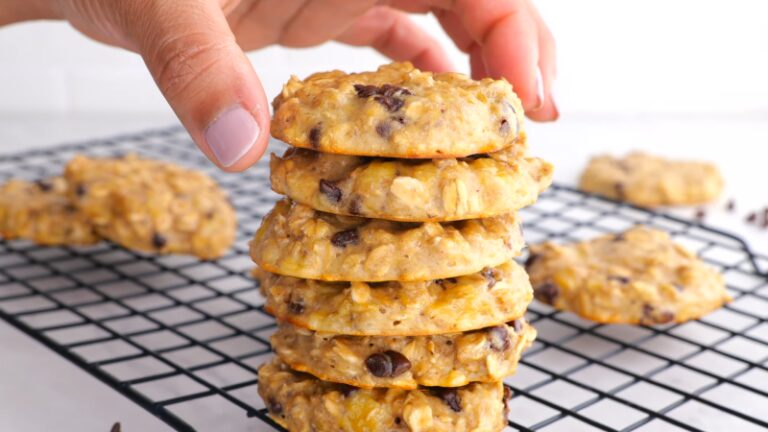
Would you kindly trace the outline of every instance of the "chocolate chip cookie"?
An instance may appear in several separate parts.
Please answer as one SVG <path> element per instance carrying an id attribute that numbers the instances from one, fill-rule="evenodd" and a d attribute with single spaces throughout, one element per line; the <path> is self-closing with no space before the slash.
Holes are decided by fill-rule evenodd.
<path id="1" fill-rule="evenodd" d="M 0 235 L 5 239 L 23 238 L 42 245 L 84 245 L 97 243 L 100 239 L 90 221 L 71 203 L 66 194 L 67 188 L 66 181 L 59 176 L 34 182 L 19 180 L 10 180 L 0 188 Z"/>
<path id="2" fill-rule="evenodd" d="M 536 335 L 536 331 L 521 318 L 511 322 L 469 332 L 422 336 L 399 337 L 379 336 L 353 336 L 316 332 L 295 327 L 289 324 L 282 324 L 271 340 L 273 349 L 283 361 L 295 370 L 308 372 L 325 381 L 339 382 L 363 388 L 382 387 L 414 389 L 418 386 L 458 387 L 473 382 L 492 382 L 514 373 L 523 350 L 530 346 Z"/>
<path id="3" fill-rule="evenodd" d="M 267 299 L 265 308 L 279 319 L 312 330 L 353 335 L 423 335 L 467 331 L 510 321 L 523 315 L 533 296 L 527 273 L 517 263 L 510 261 L 499 266 L 487 268 L 477 273 L 451 278 L 417 282 L 327 282 L 283 276 L 258 269 L 255 273 L 260 282 L 262 295 Z"/>
<path id="4" fill-rule="evenodd" d="M 263 365 L 259 371 L 259 394 L 263 399 L 272 418 L 290 431 L 299 432 L 393 432 L 401 431 L 428 432 L 500 432 L 506 425 L 506 403 L 511 393 L 501 382 L 487 383 L 474 383 L 458 388 L 446 388 L 438 387 L 409 390 L 380 388 L 360 389 L 345 385 L 321 381 L 308 374 L 292 371 L 284 364 L 276 360 Z"/>
<path id="5" fill-rule="evenodd" d="M 312 149 L 328 153 L 405 158 L 437 158 L 460 157 L 497 151 L 514 144 L 522 135 L 524 114 L 521 103 L 508 81 L 486 78 L 478 82 L 460 73 L 438 73 L 424 72 L 414 68 L 410 63 L 394 63 L 380 67 L 377 71 L 349 74 L 339 71 L 316 73 L 303 80 L 293 77 L 284 86 L 282 92 L 273 102 L 274 116 L 271 126 L 273 136 L 294 146 Z"/>
<path id="6" fill-rule="evenodd" d="M 213 179 L 201 172 L 185 169 L 172 164 L 129 155 L 121 158 L 106 159 L 77 156 L 67 164 L 65 174 L 68 184 L 68 195 L 79 211 L 95 225 L 100 235 L 127 248 L 150 252 L 192 254 L 205 259 L 211 259 L 223 255 L 234 241 L 236 225 L 235 212 L 224 193 Z"/>
<path id="7" fill-rule="evenodd" d="M 525 145 L 521 143 L 495 153 L 472 156 L 468 158 L 412 160 L 373 158 L 328 154 L 305 149 L 290 148 L 283 157 L 271 156 L 271 183 L 274 191 L 316 209 L 331 213 L 403 221 L 447 221 L 496 216 L 515 211 L 533 203 L 541 192 L 551 184 L 553 167 L 540 159 L 525 156 Z"/>
<path id="8" fill-rule="evenodd" d="M 589 241 L 567 245 L 547 244 L 530 246 L 530 255 L 526 264 L 537 299 L 560 309 L 573 312 L 587 319 L 603 323 L 656 324 L 682 322 L 700 317 L 718 308 L 731 299 L 725 289 L 723 278 L 717 271 L 704 263 L 688 250 L 674 242 L 667 233 L 641 226 L 617 235 L 610 234 Z"/>
<path id="9" fill-rule="evenodd" d="M 478 272 L 486 267 L 497 266 L 514 258 L 524 246 L 520 224 L 515 213 L 489 218 L 441 223 L 432 222 L 410 223 L 336 215 L 317 211 L 307 206 L 282 199 L 264 219 L 251 244 L 251 256 L 262 269 L 271 272 L 301 278 L 334 281 L 412 281 L 442 279 Z"/>
<path id="10" fill-rule="evenodd" d="M 716 166 L 710 163 L 687 161 L 674 161 L 640 152 L 633 152 L 622 158 L 607 156 L 596 157 L 591 160 L 581 177 L 580 188 L 585 191 L 647 207 L 667 205 L 685 205 L 706 203 L 715 200 L 723 191 L 723 180 Z"/>

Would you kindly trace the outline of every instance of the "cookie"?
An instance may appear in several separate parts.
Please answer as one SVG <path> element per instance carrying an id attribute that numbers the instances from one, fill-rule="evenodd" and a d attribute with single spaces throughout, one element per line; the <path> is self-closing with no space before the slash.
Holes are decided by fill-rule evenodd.
<path id="1" fill-rule="evenodd" d="M 497 217 L 445 223 L 428 222 L 422 223 L 407 223 L 336 215 L 316 211 L 307 206 L 287 200 L 277 202 L 274 208 L 264 219 L 251 244 L 251 257 L 262 269 L 271 272 L 300 278 L 335 281 L 412 281 L 441 279 L 479 272 L 482 268 L 500 265 L 516 256 L 524 244 L 518 217 L 513 213 Z"/>
<path id="2" fill-rule="evenodd" d="M 69 185 L 69 196 L 78 208 L 97 228 L 100 235 L 127 248 L 150 252 L 192 254 L 205 259 L 210 259 L 222 256 L 234 241 L 236 226 L 235 212 L 224 193 L 213 179 L 203 173 L 182 168 L 172 164 L 129 155 L 121 158 L 105 159 L 77 156 L 66 165 L 65 176 Z"/>
<path id="3" fill-rule="evenodd" d="M 686 321 L 700 317 L 718 308 L 730 300 L 725 288 L 722 276 L 715 270 L 705 264 L 692 253 L 672 240 L 667 233 L 645 227 L 635 227 L 621 234 L 601 236 L 593 240 L 569 245 L 546 244 L 531 246 L 529 259 L 526 264 L 537 299 L 558 309 L 570 311 L 590 320 L 602 323 L 657 324 Z"/>
<path id="4" fill-rule="evenodd" d="M 640 152 L 634 152 L 621 159 L 608 156 L 600 156 L 592 159 L 580 178 L 580 188 L 585 191 L 647 207 L 667 205 L 685 205 L 706 203 L 715 200 L 723 191 L 723 180 L 716 166 L 710 163 L 687 161 L 674 161 Z"/>
<path id="5" fill-rule="evenodd" d="M 497 216 L 515 211 L 534 202 L 539 194 L 551 184 L 553 167 L 540 159 L 525 156 L 525 145 L 514 145 L 498 152 L 459 159 L 439 159 L 413 160 L 372 158 L 329 154 L 294 148 L 289 149 L 282 158 L 272 155 L 271 165 L 271 183 L 274 191 L 318 210 L 336 214 L 404 221 L 447 221 Z"/>
<path id="6" fill-rule="evenodd" d="M 497 151 L 514 144 L 522 135 L 524 112 L 519 99 L 507 81 L 487 78 L 478 82 L 460 73 L 438 73 L 424 72 L 414 68 L 410 63 L 394 63 L 380 67 L 377 71 L 349 74 L 339 71 L 316 73 L 303 80 L 293 77 L 284 86 L 282 92 L 273 102 L 274 114 L 271 126 L 273 136 L 294 146 L 312 149 L 328 153 L 403 158 L 437 158 L 460 157 Z"/>
<path id="7" fill-rule="evenodd" d="M 281 359 L 293 369 L 309 373 L 325 381 L 338 382 L 364 388 L 383 387 L 414 389 L 419 386 L 459 387 L 472 382 L 487 382 L 498 381 L 514 373 L 523 350 L 531 345 L 536 335 L 536 331 L 521 318 L 511 322 L 469 332 L 422 336 L 395 337 L 383 336 L 354 336 L 315 332 L 283 323 L 271 339 L 272 347 Z"/>
<path id="8" fill-rule="evenodd" d="M 67 186 L 65 180 L 59 176 L 34 182 L 19 180 L 10 180 L 0 188 L 0 235 L 5 239 L 27 239 L 42 245 L 86 245 L 98 242 L 100 238 L 95 231 L 94 226 L 71 203 L 66 194 Z"/>
<path id="9" fill-rule="evenodd" d="M 260 282 L 262 295 L 266 298 L 265 309 L 282 321 L 312 330 L 353 335 L 423 335 L 464 331 L 482 328 L 513 320 L 523 315 L 533 296 L 527 273 L 516 262 L 510 261 L 494 268 L 487 268 L 477 273 L 453 278 L 415 282 L 327 282 L 283 276 L 258 269 L 255 273 Z"/>
<path id="10" fill-rule="evenodd" d="M 292 432 L 472 432 L 500 432 L 506 425 L 506 403 L 512 393 L 500 382 L 486 383 L 474 383 L 458 388 L 422 388 L 410 390 L 379 388 L 371 389 L 359 389 L 346 385 L 321 381 L 308 374 L 293 371 L 276 359 L 260 368 L 258 391 L 264 401 L 270 416 L 277 422 Z"/>

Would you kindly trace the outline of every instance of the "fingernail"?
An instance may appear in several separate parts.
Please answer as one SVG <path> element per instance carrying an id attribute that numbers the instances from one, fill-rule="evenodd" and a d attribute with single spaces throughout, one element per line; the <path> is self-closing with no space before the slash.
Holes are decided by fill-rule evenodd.
<path id="1" fill-rule="evenodd" d="M 536 72 L 536 83 L 537 99 L 536 104 L 531 111 L 535 111 L 541 109 L 544 104 L 544 88 L 542 74 L 540 69 L 537 65 Z"/>
<path id="2" fill-rule="evenodd" d="M 205 130 L 204 136 L 209 147 L 219 163 L 223 167 L 230 167 L 243 157 L 253 146 L 260 133 L 260 128 L 252 114 L 239 105 L 235 105 L 221 113 Z"/>

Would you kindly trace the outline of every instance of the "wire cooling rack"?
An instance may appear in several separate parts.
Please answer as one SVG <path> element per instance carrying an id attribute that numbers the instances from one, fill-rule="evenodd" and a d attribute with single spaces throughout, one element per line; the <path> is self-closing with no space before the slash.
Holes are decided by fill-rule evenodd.
<path id="1" fill-rule="evenodd" d="M 272 357 L 268 342 L 276 324 L 262 309 L 264 301 L 249 274 L 252 267 L 247 243 L 277 196 L 269 191 L 266 159 L 244 174 L 219 173 L 198 152 L 180 127 L 0 157 L 0 181 L 12 177 L 35 179 L 61 172 L 63 164 L 77 152 L 107 156 L 132 152 L 201 169 L 213 175 L 230 192 L 241 222 L 234 250 L 217 261 L 202 262 L 189 257 L 143 255 L 106 243 L 90 247 L 40 247 L 25 241 L 0 241 L 0 317 L 39 341 L 179 430 L 220 430 L 215 420 L 227 415 L 234 429 L 268 431 L 281 429 L 269 420 L 256 390 L 258 366 Z M 741 239 L 697 224 L 583 194 L 556 184 L 533 206 L 521 212 L 528 242 L 580 240 L 608 232 L 618 232 L 641 222 L 665 230 L 723 272 L 734 302 L 696 322 L 653 327 L 598 325 L 534 302 L 527 316 L 539 331 L 538 341 L 527 352 L 516 375 L 506 380 L 516 395 L 511 401 L 509 430 L 580 431 L 584 430 L 695 431 L 767 431 L 768 425 L 768 282 L 758 268 L 768 268 L 768 257 L 753 256 Z"/>

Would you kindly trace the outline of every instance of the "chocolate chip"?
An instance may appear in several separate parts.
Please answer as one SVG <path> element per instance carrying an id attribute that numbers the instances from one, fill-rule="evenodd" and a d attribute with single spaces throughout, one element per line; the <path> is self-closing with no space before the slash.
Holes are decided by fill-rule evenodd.
<path id="1" fill-rule="evenodd" d="M 695 214 L 695 219 L 700 222 L 704 221 L 704 220 L 706 217 L 706 211 L 703 209 L 698 209 Z"/>
<path id="2" fill-rule="evenodd" d="M 445 279 L 437 279 L 433 281 L 444 289 L 448 283 L 454 284 L 458 282 L 456 278 L 447 278 Z"/>
<path id="3" fill-rule="evenodd" d="M 507 119 L 503 118 L 500 123 L 499 130 L 500 135 L 505 135 L 509 134 L 510 130 L 510 125 Z"/>
<path id="4" fill-rule="evenodd" d="M 369 356 L 365 362 L 367 368 L 375 377 L 386 378 L 398 376 L 411 369 L 411 363 L 405 356 L 398 352 L 390 350 L 380 353 L 376 353 Z"/>
<path id="5" fill-rule="evenodd" d="M 46 192 L 47 192 L 53 189 L 53 184 L 48 180 L 39 180 L 35 182 L 37 186 L 41 191 Z"/>
<path id="6" fill-rule="evenodd" d="M 547 282 L 541 285 L 540 285 L 534 289 L 534 295 L 536 299 L 543 302 L 551 305 L 557 297 L 559 293 L 557 286 L 549 282 Z"/>
<path id="7" fill-rule="evenodd" d="M 509 402 L 511 399 L 513 394 L 512 390 L 508 385 L 504 384 L 503 385 L 503 394 L 504 412 L 504 416 L 505 420 L 508 417 L 509 413 Z"/>
<path id="8" fill-rule="evenodd" d="M 110 432 L 121 432 L 121 423 L 117 422 L 115 423 L 114 423 L 110 430 Z"/>
<path id="9" fill-rule="evenodd" d="M 613 239 L 614 242 L 620 242 L 625 240 L 625 233 L 619 233 L 618 235 L 617 233 Z"/>
<path id="10" fill-rule="evenodd" d="M 731 199 L 727 202 L 726 207 L 726 208 L 728 212 L 732 212 L 734 211 L 736 206 L 735 201 L 734 199 Z"/>
<path id="11" fill-rule="evenodd" d="M 618 182 L 614 184 L 614 188 L 617 196 L 619 200 L 624 200 L 625 198 L 625 187 L 623 183 L 619 182 Z"/>
<path id="12" fill-rule="evenodd" d="M 405 118 L 402 116 L 396 116 L 392 117 L 392 120 L 402 125 L 404 125 L 406 122 Z"/>
<path id="13" fill-rule="evenodd" d="M 319 189 L 328 199 L 330 201 L 334 203 L 340 203 L 342 196 L 342 192 L 340 188 L 333 182 L 327 180 L 321 179 L 319 182 Z"/>
<path id="14" fill-rule="evenodd" d="M 355 215 L 361 215 L 361 200 L 359 196 L 355 195 L 356 196 L 353 196 L 349 203 L 349 207 L 348 210 L 350 214 Z"/>
<path id="15" fill-rule="evenodd" d="M 299 315 L 303 313 L 305 309 L 304 303 L 302 299 L 296 299 L 290 298 L 287 303 L 287 306 L 290 313 L 297 315 Z"/>
<path id="16" fill-rule="evenodd" d="M 674 319 L 674 314 L 670 311 L 662 311 L 658 313 L 654 313 L 655 309 L 652 305 L 648 304 L 643 304 L 643 318 L 640 320 L 644 323 L 649 324 L 662 324 L 670 322 Z"/>
<path id="17" fill-rule="evenodd" d="M 627 284 L 631 282 L 631 279 L 627 277 L 618 275 L 610 275 L 606 278 L 610 281 L 611 280 L 616 281 L 623 284 Z"/>
<path id="18" fill-rule="evenodd" d="M 752 212 L 747 216 L 746 221 L 749 223 L 753 223 L 757 221 L 757 214 L 756 212 Z"/>
<path id="19" fill-rule="evenodd" d="M 378 123 L 377 124 L 375 128 L 375 129 L 378 135 L 384 138 L 388 138 L 391 134 L 392 130 L 392 128 L 391 124 L 387 121 L 382 121 Z"/>
<path id="20" fill-rule="evenodd" d="M 281 415 L 283 412 L 283 407 L 281 403 L 274 399 L 270 398 L 267 401 L 267 407 L 270 412 L 277 415 Z"/>
<path id="21" fill-rule="evenodd" d="M 331 242 L 334 246 L 338 247 L 343 248 L 349 245 L 353 245 L 359 243 L 359 236 L 356 229 L 350 229 L 335 233 L 331 238 Z"/>
<path id="22" fill-rule="evenodd" d="M 517 319 L 516 319 L 510 323 L 507 324 L 511 325 L 514 329 L 515 333 L 520 334 L 523 330 L 525 322 L 525 318 L 519 318 Z"/>
<path id="23" fill-rule="evenodd" d="M 395 112 L 401 109 L 405 103 L 404 100 L 391 96 L 383 96 L 376 95 L 373 99 L 381 104 L 387 111 L 391 112 Z"/>
<path id="24" fill-rule="evenodd" d="M 403 420 L 399 417 L 396 417 L 394 421 L 397 426 L 401 425 L 402 421 Z"/>
<path id="25" fill-rule="evenodd" d="M 500 275 L 499 271 L 494 268 L 489 268 L 487 267 L 481 270 L 482 276 L 486 279 L 488 288 L 491 288 L 495 286 L 497 282 Z"/>
<path id="26" fill-rule="evenodd" d="M 490 347 L 493 351 L 500 352 L 506 351 L 510 346 L 510 342 L 508 338 L 509 333 L 506 326 L 501 325 L 493 327 L 487 329 L 488 335 L 489 337 Z"/>
<path id="27" fill-rule="evenodd" d="M 461 400 L 459 396 L 456 388 L 451 388 L 433 387 L 430 391 L 432 395 L 439 398 L 446 404 L 455 412 L 462 412 L 461 404 Z"/>
<path id="28" fill-rule="evenodd" d="M 313 149 L 318 149 L 320 145 L 321 129 L 320 125 L 319 124 L 311 129 L 310 128 L 309 135 L 309 142 Z"/>
<path id="29" fill-rule="evenodd" d="M 153 246 L 157 249 L 162 249 L 167 243 L 167 238 L 162 235 L 158 233 L 154 233 L 151 240 Z"/>
<path id="30" fill-rule="evenodd" d="M 358 388 L 353 386 L 341 383 L 338 383 L 337 386 L 338 391 L 345 397 L 348 397 L 355 392 Z"/>
<path id="31" fill-rule="evenodd" d="M 397 96 L 402 96 L 413 95 L 408 89 L 388 84 L 385 84 L 380 87 L 373 85 L 354 84 L 354 88 L 358 97 L 365 98 L 373 97 L 373 99 L 382 105 L 390 112 L 395 112 L 401 109 L 405 102 Z"/>
<path id="32" fill-rule="evenodd" d="M 378 87 L 371 85 L 356 84 L 353 86 L 356 92 L 358 97 L 365 98 L 378 94 Z"/>
<path id="33" fill-rule="evenodd" d="M 85 186 L 81 184 L 77 184 L 79 185 L 76 185 L 75 192 L 78 197 L 81 197 L 85 195 L 87 190 Z"/>
<path id="34" fill-rule="evenodd" d="M 540 255 L 532 253 L 529 253 L 529 255 L 524 264 L 526 270 L 529 271 L 534 263 L 540 258 Z"/>

